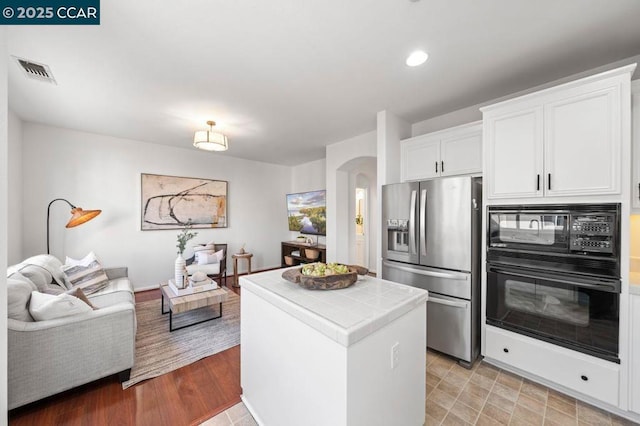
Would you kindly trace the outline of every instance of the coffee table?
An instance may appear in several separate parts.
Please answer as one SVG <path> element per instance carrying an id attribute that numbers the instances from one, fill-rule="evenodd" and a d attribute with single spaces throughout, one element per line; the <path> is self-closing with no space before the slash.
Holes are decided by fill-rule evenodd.
<path id="1" fill-rule="evenodd" d="M 169 287 L 167 282 L 162 282 L 160 286 L 162 296 L 161 307 L 162 314 L 169 314 L 169 328 L 170 332 L 205 322 L 220 318 L 222 315 L 222 303 L 227 300 L 227 290 L 222 287 L 216 289 L 203 291 L 181 296 L 176 295 Z M 219 315 L 209 318 L 173 328 L 173 314 L 177 314 L 208 306 L 212 306 L 219 303 Z M 166 297 L 169 307 L 168 312 L 164 310 Z"/>

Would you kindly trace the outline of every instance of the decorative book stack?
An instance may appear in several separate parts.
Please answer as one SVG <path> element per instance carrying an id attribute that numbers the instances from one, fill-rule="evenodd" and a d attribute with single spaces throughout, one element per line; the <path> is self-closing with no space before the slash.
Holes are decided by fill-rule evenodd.
<path id="1" fill-rule="evenodd" d="M 176 286 L 174 279 L 168 279 L 169 287 L 172 291 L 172 292 L 178 296 L 183 296 L 205 291 L 217 289 L 218 287 L 217 283 L 210 279 L 204 283 L 201 281 L 196 284 L 198 285 L 193 285 L 191 281 L 189 286 L 185 288 L 181 289 Z"/>

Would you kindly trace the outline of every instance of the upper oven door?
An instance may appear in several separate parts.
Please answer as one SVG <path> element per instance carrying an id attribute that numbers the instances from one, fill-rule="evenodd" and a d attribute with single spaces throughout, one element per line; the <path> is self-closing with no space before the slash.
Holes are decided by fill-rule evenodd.
<path id="1" fill-rule="evenodd" d="M 569 211 L 517 210 L 505 210 L 489 207 L 489 225 L 488 248 L 501 248 L 550 252 L 568 252 L 569 246 Z"/>

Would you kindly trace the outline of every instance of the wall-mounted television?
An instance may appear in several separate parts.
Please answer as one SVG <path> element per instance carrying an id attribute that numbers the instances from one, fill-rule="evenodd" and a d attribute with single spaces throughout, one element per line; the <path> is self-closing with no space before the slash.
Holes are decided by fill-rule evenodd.
<path id="1" fill-rule="evenodd" d="M 306 192 L 287 194 L 286 196 L 288 215 L 288 225 L 290 231 L 299 232 L 303 234 L 322 235 L 326 235 L 326 190 L 318 190 Z"/>

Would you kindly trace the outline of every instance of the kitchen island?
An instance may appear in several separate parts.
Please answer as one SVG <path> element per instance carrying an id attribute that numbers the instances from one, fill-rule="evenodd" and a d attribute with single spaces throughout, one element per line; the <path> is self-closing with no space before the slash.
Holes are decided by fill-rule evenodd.
<path id="1" fill-rule="evenodd" d="M 370 277 L 361 277 L 353 286 L 339 290 L 307 290 L 283 279 L 282 269 L 241 277 L 241 373 L 242 399 L 257 422 L 263 426 L 312 425 L 420 425 L 424 424 L 426 328 L 426 302 L 429 295 L 424 290 Z"/>

